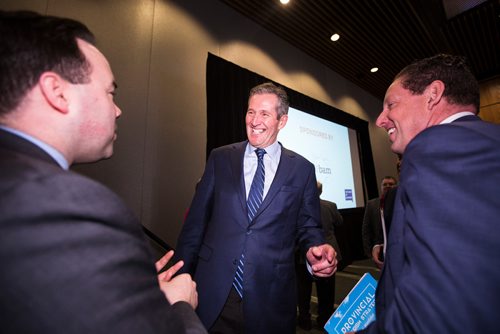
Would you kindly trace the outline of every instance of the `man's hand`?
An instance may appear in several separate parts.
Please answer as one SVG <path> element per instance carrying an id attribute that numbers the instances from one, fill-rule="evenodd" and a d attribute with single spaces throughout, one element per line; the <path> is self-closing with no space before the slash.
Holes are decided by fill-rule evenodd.
<path id="1" fill-rule="evenodd" d="M 382 269 L 384 262 L 380 260 L 380 256 L 383 249 L 383 244 L 379 244 L 381 245 L 375 245 L 372 249 L 372 259 L 377 267 L 379 268 L 377 269 Z"/>
<path id="2" fill-rule="evenodd" d="M 171 279 L 180 268 L 184 265 L 184 261 L 178 261 L 177 263 L 172 266 L 167 270 L 163 272 L 158 275 L 158 280 L 168 281 L 172 280 Z M 160 272 L 167 264 L 173 256 L 175 251 L 171 250 L 168 252 L 161 258 L 155 263 L 157 272 Z"/>
<path id="3" fill-rule="evenodd" d="M 311 266 L 312 274 L 319 277 L 327 277 L 331 276 L 336 272 L 337 266 L 336 253 L 332 246 L 328 244 L 323 244 L 321 245 L 312 247 L 307 251 L 306 256 L 308 262 Z"/>
<path id="4" fill-rule="evenodd" d="M 196 289 L 196 283 L 192 280 L 190 275 L 185 273 L 180 275 L 176 276 L 168 281 L 160 281 L 160 287 L 168 301 L 173 304 L 179 301 L 183 301 L 188 302 L 195 310 L 198 304 L 198 295 Z"/>
<path id="5" fill-rule="evenodd" d="M 188 302 L 195 310 L 198 304 L 198 295 L 196 289 L 196 283 L 191 278 L 190 274 L 182 274 L 172 278 L 179 269 L 184 265 L 183 261 L 179 261 L 162 273 L 158 274 L 158 279 L 160 287 L 169 303 L 173 304 L 179 301 L 183 301 Z M 168 252 L 160 259 L 155 263 L 157 272 L 161 271 L 174 255 L 174 251 L 172 250 Z"/>

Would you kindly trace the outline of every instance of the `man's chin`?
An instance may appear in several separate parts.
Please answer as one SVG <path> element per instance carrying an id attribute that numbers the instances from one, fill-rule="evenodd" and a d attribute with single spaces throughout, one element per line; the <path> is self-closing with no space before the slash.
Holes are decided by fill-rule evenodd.
<path id="1" fill-rule="evenodd" d="M 91 154 L 84 156 L 75 159 L 74 164 L 81 164 L 94 163 L 102 160 L 106 160 L 112 157 L 113 153 L 113 148 L 111 147 L 102 152 L 98 153 Z"/>
<path id="2" fill-rule="evenodd" d="M 395 142 L 393 142 L 391 146 L 391 151 L 396 154 L 403 154 L 404 150 L 404 148 L 400 148 L 402 147 Z"/>

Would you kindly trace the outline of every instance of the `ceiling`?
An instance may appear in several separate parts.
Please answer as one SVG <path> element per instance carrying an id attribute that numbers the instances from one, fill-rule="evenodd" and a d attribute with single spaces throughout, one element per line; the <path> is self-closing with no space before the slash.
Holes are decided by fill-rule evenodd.
<path id="1" fill-rule="evenodd" d="M 456 0 L 292 0 L 286 5 L 282 5 L 278 0 L 219 0 L 241 13 L 375 96 L 383 100 L 385 91 L 399 71 L 414 60 L 423 58 L 440 53 L 463 54 L 479 81 L 484 81 L 500 75 L 500 0 L 474 1 Z M 456 16 L 458 9 L 450 6 L 474 6 Z M 332 42 L 329 37 L 334 33 L 338 33 L 341 38 L 336 42 Z M 380 68 L 375 74 L 369 71 L 374 67 Z"/>

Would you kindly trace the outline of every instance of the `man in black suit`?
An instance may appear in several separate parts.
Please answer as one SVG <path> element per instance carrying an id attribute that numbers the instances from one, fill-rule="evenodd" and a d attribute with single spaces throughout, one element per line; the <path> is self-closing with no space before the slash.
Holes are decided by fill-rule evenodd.
<path id="1" fill-rule="evenodd" d="M 378 268 L 381 269 L 383 264 L 383 254 L 384 236 L 381 212 L 381 204 L 386 202 L 386 196 L 389 190 L 397 185 L 396 179 L 392 176 L 385 176 L 381 181 L 381 196 L 374 199 L 369 200 L 365 208 L 364 216 L 362 226 L 362 238 L 365 254 L 372 259 Z"/>
<path id="2" fill-rule="evenodd" d="M 0 17 L 0 260 L 2 273 L 0 277 L 0 329 L 5 333 L 207 333 L 193 310 L 197 305 L 196 285 L 188 275 L 172 276 L 183 263 L 178 263 L 158 277 L 151 253 L 142 233 L 141 227 L 134 215 L 115 194 L 100 184 L 68 170 L 70 164 L 94 161 L 112 156 L 116 120 L 122 112 L 113 101 L 116 86 L 108 61 L 95 46 L 93 34 L 80 22 L 28 12 L 1 12 Z M 172 253 L 157 263 L 157 269 L 161 269 Z"/>

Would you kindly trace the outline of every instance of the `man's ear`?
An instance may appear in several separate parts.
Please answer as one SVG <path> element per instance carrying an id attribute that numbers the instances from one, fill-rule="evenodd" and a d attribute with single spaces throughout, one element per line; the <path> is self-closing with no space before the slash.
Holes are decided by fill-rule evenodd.
<path id="1" fill-rule="evenodd" d="M 54 72 L 44 72 L 39 79 L 39 85 L 42 93 L 48 103 L 55 109 L 63 113 L 67 113 L 69 104 L 67 100 L 67 89 L 69 83 L 58 74 Z"/>
<path id="2" fill-rule="evenodd" d="M 436 80 L 429 84 L 429 85 L 426 90 L 427 98 L 427 104 L 429 109 L 431 110 L 440 102 L 443 97 L 444 92 L 445 88 L 445 84 L 440 80 Z"/>
<path id="3" fill-rule="evenodd" d="M 286 124 L 288 119 L 288 115 L 286 114 L 285 114 L 280 117 L 278 125 L 278 129 L 282 129 Z"/>

